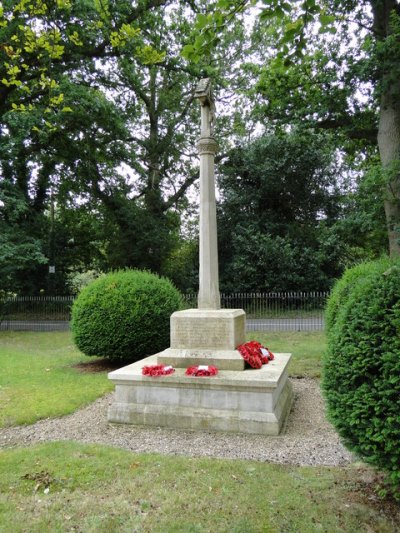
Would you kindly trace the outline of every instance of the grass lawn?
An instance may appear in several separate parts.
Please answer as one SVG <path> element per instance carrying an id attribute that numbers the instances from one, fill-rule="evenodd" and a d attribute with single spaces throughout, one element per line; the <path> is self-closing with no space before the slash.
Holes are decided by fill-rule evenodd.
<path id="1" fill-rule="evenodd" d="M 326 349 L 326 336 L 324 331 L 303 331 L 299 332 L 293 331 L 267 332 L 260 332 L 256 331 L 247 333 L 247 340 L 256 340 L 267 347 L 273 352 L 288 352 L 292 353 L 292 358 L 289 369 L 290 376 L 295 377 L 307 377 L 316 378 L 321 376 L 321 358 L 323 353 Z"/>
<path id="2" fill-rule="evenodd" d="M 32 423 L 40 419 L 68 414 L 96 399 L 114 388 L 107 378 L 107 367 L 98 372 L 85 372 L 73 366 L 82 363 L 88 367 L 97 360 L 92 357 L 86 357 L 74 346 L 70 332 L 0 332 L 0 427 Z M 301 376 L 316 377 L 320 376 L 320 359 L 325 346 L 325 337 L 323 332 L 253 332 L 248 334 L 248 339 L 255 339 L 277 352 L 293 352 L 293 358 L 290 368 L 290 375 L 297 377 Z"/>
<path id="3" fill-rule="evenodd" d="M 72 365 L 93 361 L 93 359 L 85 356 L 74 347 L 70 332 L 0 332 L 0 427 L 32 423 L 38 419 L 62 415 L 73 412 L 80 407 L 91 402 L 113 388 L 106 377 L 106 371 L 95 373 L 84 373 Z"/>
<path id="4" fill-rule="evenodd" d="M 260 533 L 364 532 L 397 533 L 400 520 L 400 505 L 376 497 L 374 472 L 359 464 L 346 468 L 284 466 L 251 461 L 192 458 L 133 453 L 104 446 L 86 445 L 70 442 L 57 442 L 22 448 L 0 450 L 0 531 L 6 533 L 103 532 L 180 533 Z M 99 372 L 83 372 L 75 366 L 79 363 L 89 365 L 93 358 L 84 357 L 73 345 L 70 332 L 52 333 L 0 332 L 0 426 L 29 423 L 41 418 L 66 414 L 93 400 L 112 388 L 106 377 L 106 368 Z M 291 332 L 269 333 L 252 332 L 247 338 L 259 340 L 273 351 L 293 352 L 292 376 L 318 376 L 320 371 L 320 357 L 325 347 L 325 336 L 319 332 Z"/>
<path id="5" fill-rule="evenodd" d="M 72 443 L 48 443 L 25 449 L 8 450 L 0 452 L 0 530 L 5 533 L 27 532 L 32 533 L 77 531 L 85 533 L 131 532 L 166 533 L 170 532 L 253 533 L 370 532 L 395 533 L 400 516 L 394 506 L 373 500 L 370 490 L 371 472 L 360 465 L 348 468 L 302 467 L 273 465 L 258 462 L 160 456 L 153 454 L 137 454 L 107 447 Z"/>

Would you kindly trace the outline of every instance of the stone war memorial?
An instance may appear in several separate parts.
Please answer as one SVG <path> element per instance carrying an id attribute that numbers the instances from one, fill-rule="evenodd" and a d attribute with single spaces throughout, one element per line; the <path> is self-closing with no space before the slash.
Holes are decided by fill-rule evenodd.
<path id="1" fill-rule="evenodd" d="M 198 308 L 179 311 L 172 314 L 170 321 L 170 348 L 108 374 L 108 378 L 115 384 L 115 399 L 108 412 L 109 422 L 174 428 L 278 435 L 290 410 L 293 396 L 287 369 L 291 354 L 277 353 L 272 361 L 258 369 L 246 367 L 245 361 L 237 348 L 245 343 L 246 321 L 244 309 L 220 309 L 214 164 L 217 145 L 214 136 L 215 106 L 209 78 L 198 82 L 195 94 L 201 109 L 201 133 L 197 146 L 200 159 L 200 254 Z M 155 376 L 143 375 L 143 369 L 154 365 L 162 365 L 171 373 Z M 189 368 L 198 368 L 198 375 L 186 375 Z M 208 375 L 204 370 L 213 368 L 217 375 Z"/>

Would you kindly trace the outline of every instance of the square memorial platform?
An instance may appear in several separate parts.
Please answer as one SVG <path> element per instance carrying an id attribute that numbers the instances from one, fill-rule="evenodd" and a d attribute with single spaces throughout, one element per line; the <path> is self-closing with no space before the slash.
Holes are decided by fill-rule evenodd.
<path id="1" fill-rule="evenodd" d="M 278 435 L 290 410 L 293 398 L 291 383 L 288 379 L 287 369 L 291 354 L 277 353 L 275 359 L 260 369 L 232 370 L 220 370 L 217 376 L 209 377 L 201 377 L 185 376 L 185 368 L 177 368 L 174 373 L 166 376 L 151 377 L 142 375 L 142 366 L 160 363 L 157 354 L 110 373 L 109 378 L 115 385 L 115 402 L 109 407 L 108 418 L 109 422 L 151 426 L 157 426 L 180 429 L 252 433 L 268 435 Z"/>

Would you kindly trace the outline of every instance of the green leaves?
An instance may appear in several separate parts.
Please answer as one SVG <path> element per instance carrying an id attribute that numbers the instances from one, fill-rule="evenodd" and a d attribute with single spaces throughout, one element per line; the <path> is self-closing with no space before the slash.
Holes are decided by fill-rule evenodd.
<path id="1" fill-rule="evenodd" d="M 23 274 L 33 268 L 46 263 L 47 259 L 43 252 L 42 239 L 34 232 L 34 224 L 28 219 L 29 211 L 28 204 L 21 194 L 12 187 L 12 184 L 3 179 L 0 183 L 0 277 L 1 289 L 5 291 L 14 291 L 18 290 L 18 278 L 20 273 Z"/>
<path id="2" fill-rule="evenodd" d="M 217 4 L 210 7 L 206 13 L 201 13 L 197 14 L 193 30 L 191 42 L 183 47 L 181 53 L 183 57 L 194 63 L 199 63 L 202 58 L 212 56 L 214 47 L 220 42 L 220 37 L 223 32 L 230 31 L 231 26 L 234 22 L 236 17 L 252 3 L 244 1 L 236 2 L 233 0 L 220 0 Z"/>
<path id="3" fill-rule="evenodd" d="M 333 246 L 327 244 L 329 232 L 318 220 L 318 214 L 328 213 L 335 201 L 329 167 L 330 156 L 321 137 L 294 132 L 290 135 L 265 135 L 244 146 L 236 148 L 222 168 L 219 185 L 222 196 L 219 217 L 221 279 L 226 290 L 326 290 L 329 286 L 329 274 L 338 268 Z M 328 262 L 332 270 L 327 272 Z"/>
<path id="4" fill-rule="evenodd" d="M 398 415 L 400 411 L 400 357 L 400 342 L 396 326 L 400 316 L 400 270 L 398 262 L 391 263 L 386 257 L 379 261 L 362 264 L 347 271 L 335 287 L 329 300 L 327 312 L 328 340 L 328 352 L 324 361 L 324 388 L 330 417 L 349 448 L 355 451 L 365 460 L 389 472 L 393 482 L 400 488 L 400 451 L 398 445 L 399 434 Z"/>
<path id="5" fill-rule="evenodd" d="M 284 64 L 288 64 L 296 58 L 302 57 L 307 44 L 306 29 L 310 23 L 319 24 L 319 33 L 336 33 L 337 29 L 335 25 L 336 15 L 328 11 L 326 6 L 313 0 L 307 0 L 292 3 L 278 0 L 263 0 L 264 7 L 257 13 L 258 20 L 265 25 L 276 26 L 276 39 L 274 45 L 278 54 Z M 207 12 L 198 14 L 195 22 L 192 42 L 186 45 L 181 52 L 184 57 L 194 62 L 198 62 L 201 55 L 212 55 L 213 45 L 221 32 L 228 32 L 235 16 L 244 11 L 250 12 L 251 8 L 257 2 L 249 1 L 222 0 L 210 6 Z"/>
<path id="6" fill-rule="evenodd" d="M 337 17 L 333 15 L 329 15 L 322 13 L 321 13 L 318 18 L 319 21 L 322 26 L 326 26 L 330 25 L 335 22 L 336 18 Z"/>
<path id="7" fill-rule="evenodd" d="M 72 308 L 72 330 L 75 342 L 80 350 L 87 355 L 102 356 L 115 360 L 133 362 L 145 356 L 165 349 L 169 343 L 169 325 L 170 315 L 181 307 L 182 303 L 181 295 L 169 280 L 144 271 L 134 270 L 124 270 L 102 276 L 83 288 Z"/>

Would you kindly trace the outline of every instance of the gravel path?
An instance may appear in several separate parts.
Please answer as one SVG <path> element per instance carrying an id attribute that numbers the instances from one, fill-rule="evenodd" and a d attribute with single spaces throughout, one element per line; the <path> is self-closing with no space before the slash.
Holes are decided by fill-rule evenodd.
<path id="1" fill-rule="evenodd" d="M 43 441 L 73 440 L 78 442 L 104 444 L 137 452 L 153 452 L 172 455 L 201 456 L 236 459 L 247 459 L 284 464 L 337 466 L 349 464 L 353 459 L 352 455 L 342 446 L 336 433 L 326 420 L 318 380 L 296 379 L 292 380 L 295 397 L 294 403 L 285 428 L 280 437 L 271 437 L 222 433 L 198 432 L 109 424 L 106 419 L 108 406 L 112 403 L 113 395 L 109 394 L 83 409 L 64 417 L 42 420 L 32 425 L 0 429 L 0 448 L 22 445 L 26 446 Z"/>

